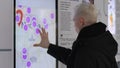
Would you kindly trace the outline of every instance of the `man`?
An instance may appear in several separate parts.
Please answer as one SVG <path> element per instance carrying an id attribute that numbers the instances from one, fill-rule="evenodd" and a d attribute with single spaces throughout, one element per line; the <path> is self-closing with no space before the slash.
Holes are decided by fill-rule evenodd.
<path id="1" fill-rule="evenodd" d="M 73 43 L 72 50 L 70 49 L 65 48 L 51 44 L 48 39 L 48 34 L 43 27 L 41 32 L 40 30 L 40 35 L 42 40 L 41 41 L 39 44 L 35 44 L 34 46 L 39 46 L 44 48 L 48 48 L 48 54 L 52 55 L 54 57 L 62 62 L 67 65 L 67 68 L 118 68 L 117 65 L 115 57 L 116 56 L 118 44 L 117 43 L 114 39 L 110 32 L 107 30 L 106 29 L 106 25 L 100 22 L 96 23 L 97 21 L 97 13 L 95 8 L 93 4 L 85 3 L 81 3 L 83 4 L 78 5 L 75 12 L 74 20 L 76 32 L 78 33 L 78 36 L 75 42 Z"/>

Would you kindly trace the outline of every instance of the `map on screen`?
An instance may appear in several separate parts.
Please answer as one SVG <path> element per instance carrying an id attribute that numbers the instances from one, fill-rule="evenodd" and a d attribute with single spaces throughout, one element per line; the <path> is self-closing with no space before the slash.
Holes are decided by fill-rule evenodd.
<path id="1" fill-rule="evenodd" d="M 16 56 L 15 54 L 16 60 L 16 68 L 55 68 L 56 66 L 56 60 L 51 56 L 47 54 L 47 49 L 46 49 L 39 47 L 33 47 L 34 44 L 39 43 L 40 43 L 41 40 L 39 30 L 41 30 L 42 27 L 45 28 L 49 35 L 49 39 L 51 43 L 56 44 L 56 25 L 55 18 L 56 20 L 55 9 L 55 0 L 16 0 L 16 13 L 15 32 L 15 39 L 16 37 L 15 44 L 16 42 L 15 46 Z"/>

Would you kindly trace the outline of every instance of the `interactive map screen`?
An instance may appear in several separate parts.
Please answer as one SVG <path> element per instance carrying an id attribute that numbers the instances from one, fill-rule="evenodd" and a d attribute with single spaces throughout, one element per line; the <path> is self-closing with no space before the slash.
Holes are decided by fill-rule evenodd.
<path id="1" fill-rule="evenodd" d="M 33 47 L 34 44 L 39 43 L 40 43 L 41 40 L 39 30 L 41 30 L 42 27 L 45 28 L 49 35 L 50 44 L 51 43 L 56 44 L 56 17 L 55 0 L 16 0 L 16 7 L 15 9 L 16 13 L 15 32 L 15 53 L 16 60 L 15 58 L 16 64 L 16 68 L 56 68 L 56 61 L 53 57 L 48 54 L 47 53 L 47 49 L 46 49 L 39 47 Z"/>

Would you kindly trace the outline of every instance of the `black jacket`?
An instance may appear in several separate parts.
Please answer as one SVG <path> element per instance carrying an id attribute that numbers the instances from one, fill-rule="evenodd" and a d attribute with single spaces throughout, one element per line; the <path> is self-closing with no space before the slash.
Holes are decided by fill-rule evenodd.
<path id="1" fill-rule="evenodd" d="M 67 68 L 118 68 L 117 65 L 115 57 L 117 53 L 117 49 L 118 45 L 109 31 L 106 31 L 106 25 L 102 23 L 98 22 L 100 23 L 96 23 L 90 26 L 88 26 L 82 29 L 77 38 L 75 42 L 73 43 L 72 50 L 58 46 L 51 44 L 50 45 L 48 49 L 48 53 L 65 64 L 67 65 Z"/>

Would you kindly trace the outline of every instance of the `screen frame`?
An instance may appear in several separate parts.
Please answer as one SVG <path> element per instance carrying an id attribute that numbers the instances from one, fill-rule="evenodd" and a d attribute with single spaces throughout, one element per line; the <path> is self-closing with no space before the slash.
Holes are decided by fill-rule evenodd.
<path id="1" fill-rule="evenodd" d="M 13 58 L 14 62 L 12 63 L 14 63 L 13 68 L 16 68 L 16 0 L 12 1 L 14 2 L 14 12 L 13 10 L 14 14 L 14 29 L 13 33 L 14 37 L 13 35 L 14 39 L 14 43 L 13 46 L 14 44 L 13 48 L 13 53 L 14 51 L 13 55 L 14 54 Z M 56 46 L 58 46 L 58 0 L 55 0 L 55 8 L 56 20 L 55 19 L 56 25 Z M 58 68 L 58 60 L 56 58 L 56 68 Z"/>

